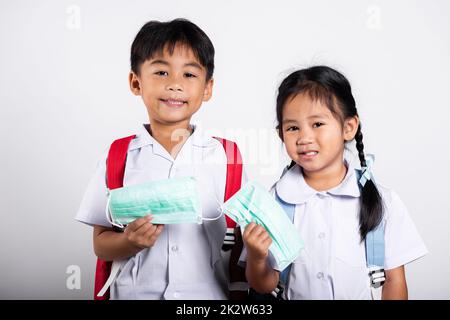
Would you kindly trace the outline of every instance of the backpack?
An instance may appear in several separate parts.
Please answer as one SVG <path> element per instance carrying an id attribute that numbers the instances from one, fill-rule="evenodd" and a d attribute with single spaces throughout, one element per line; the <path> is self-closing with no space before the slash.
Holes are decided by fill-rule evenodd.
<path id="1" fill-rule="evenodd" d="M 128 147 L 130 143 L 137 135 L 133 135 L 127 137 L 115 140 L 111 145 L 109 151 L 106 166 L 106 182 L 108 189 L 114 189 L 123 187 L 123 183 Z M 213 137 L 221 143 L 225 151 L 227 159 L 226 181 L 225 190 L 224 201 L 227 200 L 239 190 L 241 186 L 242 170 L 242 160 L 240 152 L 235 142 L 220 138 Z M 98 294 L 102 289 L 107 281 L 111 272 L 112 262 L 97 259 L 95 275 L 94 296 L 94 300 L 109 300 L 109 288 L 103 296 L 99 297 Z M 231 249 L 235 242 L 234 230 L 236 226 L 235 222 L 225 215 L 227 228 L 226 235 L 223 243 L 222 250 L 227 251 Z M 113 230 L 118 231 L 115 227 Z"/>

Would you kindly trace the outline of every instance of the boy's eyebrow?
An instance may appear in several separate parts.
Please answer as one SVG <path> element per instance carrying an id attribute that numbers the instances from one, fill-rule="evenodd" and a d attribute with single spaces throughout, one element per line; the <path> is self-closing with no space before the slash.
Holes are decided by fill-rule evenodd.
<path id="1" fill-rule="evenodd" d="M 167 61 L 159 59 L 158 59 L 151 61 L 150 65 L 158 64 L 169 65 L 169 63 Z"/>
<path id="2" fill-rule="evenodd" d="M 197 68 L 201 70 L 203 70 L 203 67 L 199 64 L 195 62 L 189 62 L 185 64 L 184 63 L 184 67 L 192 67 Z M 171 65 L 166 61 L 161 59 L 157 59 L 150 62 L 150 65 L 158 64 L 162 64 L 167 66 Z"/>
<path id="3" fill-rule="evenodd" d="M 191 67 L 198 68 L 198 69 L 203 70 L 203 67 L 199 64 L 195 62 L 190 62 L 188 63 L 187 63 L 183 66 L 187 67 Z"/>

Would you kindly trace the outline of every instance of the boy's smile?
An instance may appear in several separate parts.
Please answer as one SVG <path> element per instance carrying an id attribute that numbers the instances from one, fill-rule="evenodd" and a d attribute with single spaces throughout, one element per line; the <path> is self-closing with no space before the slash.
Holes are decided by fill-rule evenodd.
<path id="1" fill-rule="evenodd" d="M 144 62 L 140 67 L 140 75 L 130 72 L 130 86 L 133 93 L 141 96 L 147 108 L 151 125 L 156 123 L 164 125 L 187 127 L 190 119 L 195 112 L 198 111 L 203 101 L 209 100 L 212 94 L 213 79 L 206 80 L 206 70 L 200 63 L 190 48 L 180 44 L 176 44 L 172 53 L 166 48 L 160 53 L 156 54 L 152 57 Z"/>

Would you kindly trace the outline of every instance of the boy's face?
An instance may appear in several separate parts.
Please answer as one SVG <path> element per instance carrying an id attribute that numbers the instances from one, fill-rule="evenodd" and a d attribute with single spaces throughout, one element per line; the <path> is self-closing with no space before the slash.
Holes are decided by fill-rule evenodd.
<path id="1" fill-rule="evenodd" d="M 141 96 L 147 109 L 151 123 L 157 122 L 164 125 L 188 125 L 191 117 L 200 107 L 203 101 L 208 101 L 212 95 L 213 79 L 206 80 L 206 70 L 197 59 L 190 48 L 177 43 L 171 56 L 166 47 L 162 54 L 158 53 L 140 65 L 140 75 L 131 72 L 129 77 L 130 87 L 133 93 Z"/>

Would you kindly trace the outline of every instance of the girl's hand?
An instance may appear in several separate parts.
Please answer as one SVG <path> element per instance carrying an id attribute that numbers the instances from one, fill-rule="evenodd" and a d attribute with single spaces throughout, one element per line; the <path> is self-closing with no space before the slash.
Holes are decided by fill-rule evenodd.
<path id="1" fill-rule="evenodd" d="M 125 228 L 124 233 L 129 243 L 138 248 L 143 249 L 152 247 L 163 230 L 164 225 L 155 225 L 151 223 L 152 218 L 151 214 L 147 216 L 142 218 L 137 219 L 131 223 Z"/>
<path id="2" fill-rule="evenodd" d="M 268 250 L 272 242 L 269 233 L 261 226 L 252 222 L 246 226 L 243 235 L 243 240 L 246 247 L 249 259 L 259 260 L 261 261 L 266 259 L 268 255 Z"/>

